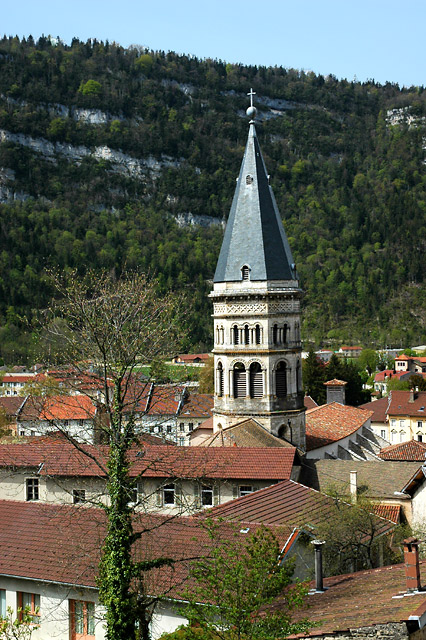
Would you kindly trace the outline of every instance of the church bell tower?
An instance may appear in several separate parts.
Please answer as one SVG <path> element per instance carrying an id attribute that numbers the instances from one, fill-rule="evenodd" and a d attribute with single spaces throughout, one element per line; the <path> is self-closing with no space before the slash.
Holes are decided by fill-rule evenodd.
<path id="1" fill-rule="evenodd" d="M 300 324 L 300 301 L 302 294 L 297 277 L 296 269 L 262 156 L 255 128 L 256 109 L 253 105 L 253 91 L 250 91 L 251 105 L 246 112 L 250 119 L 248 138 L 214 278 L 214 288 L 210 295 L 213 300 L 215 389 L 214 414 L 214 431 L 234 425 L 248 418 L 254 419 L 272 433 L 305 450 L 305 414 L 302 384 Z"/>

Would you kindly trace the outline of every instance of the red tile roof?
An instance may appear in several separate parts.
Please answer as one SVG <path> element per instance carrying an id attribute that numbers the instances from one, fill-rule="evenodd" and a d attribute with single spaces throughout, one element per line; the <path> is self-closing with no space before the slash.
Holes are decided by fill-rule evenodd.
<path id="1" fill-rule="evenodd" d="M 292 446 L 278 449 L 220 448 L 181 447 L 163 445 L 132 449 L 129 453 L 130 467 L 130 476 L 135 477 L 141 474 L 145 477 L 168 478 L 204 478 L 265 480 L 269 481 L 289 479 L 293 468 L 296 449 Z M 99 464 L 68 442 L 36 437 L 33 441 L 20 444 L 0 444 L 0 468 L 37 468 L 43 463 L 40 475 L 63 476 L 85 476 L 94 477 L 103 476 L 106 463 L 107 447 L 85 445 L 80 447 L 94 457 Z"/>
<path id="2" fill-rule="evenodd" d="M 208 512 L 207 516 L 229 519 L 235 521 L 261 523 L 268 526 L 272 525 L 292 527 L 313 527 L 326 521 L 335 508 L 336 500 L 313 489 L 291 480 L 285 480 L 270 487 L 255 492 L 251 494 L 215 507 Z M 393 528 L 388 522 L 389 518 L 381 523 L 380 534 L 388 532 Z M 350 504 L 340 500 L 341 508 L 351 508 Z M 379 513 L 375 510 L 375 514 L 382 519 L 388 517 Z M 390 510 L 389 515 L 395 515 Z"/>
<path id="3" fill-rule="evenodd" d="M 185 398 L 183 406 L 179 414 L 179 418 L 210 418 L 212 415 L 212 411 L 214 403 L 214 397 L 210 394 L 204 394 L 190 393 L 189 397 Z"/>
<path id="4" fill-rule="evenodd" d="M 6 413 L 6 415 L 10 417 L 14 417 L 18 414 L 20 409 L 25 401 L 25 397 L 15 396 L 2 396 L 0 399 L 0 407 L 2 407 Z"/>
<path id="5" fill-rule="evenodd" d="M 360 405 L 359 408 L 374 412 L 371 418 L 371 422 L 379 422 L 384 423 L 386 422 L 387 412 L 388 406 L 390 401 L 389 397 L 383 397 L 373 401 Z"/>
<path id="6" fill-rule="evenodd" d="M 308 451 L 315 449 L 340 440 L 352 434 L 364 425 L 373 414 L 374 412 L 334 402 L 311 409 L 306 412 L 306 447 Z"/>
<path id="7" fill-rule="evenodd" d="M 192 362 L 196 359 L 203 361 L 208 361 L 208 359 L 212 356 L 208 353 L 202 353 L 200 354 L 179 354 L 179 355 L 175 357 L 177 358 L 183 362 Z"/>
<path id="8" fill-rule="evenodd" d="M 424 591 L 410 597 L 395 597 L 406 593 L 405 568 L 403 564 L 399 564 L 370 570 L 327 578 L 324 580 L 325 592 L 310 595 L 308 602 L 309 608 L 292 611 L 292 620 L 297 621 L 305 617 L 319 625 L 306 634 L 301 634 L 297 637 L 315 637 L 328 636 L 342 632 L 345 636 L 364 637 L 377 636 L 398 637 L 388 628 L 381 634 L 377 625 L 407 621 L 411 615 L 420 615 L 425 611 L 426 597 Z M 426 562 L 421 562 L 421 576 L 422 584 L 426 584 Z M 369 628 L 361 636 L 356 630 L 365 627 Z M 405 632 L 403 637 L 409 637 L 409 632 Z M 279 609 L 279 600 L 274 607 Z"/>
<path id="9" fill-rule="evenodd" d="M 415 461 L 424 462 L 426 457 L 426 443 L 417 441 L 418 440 L 413 440 L 392 445 L 391 445 L 380 450 L 379 457 L 385 460 Z"/>
<path id="10" fill-rule="evenodd" d="M 242 447 L 261 448 L 266 447 L 277 448 L 294 448 L 291 444 L 284 440 L 274 435 L 253 419 L 249 418 L 238 423 L 217 431 L 210 436 L 199 445 L 203 447 Z"/>
<path id="11" fill-rule="evenodd" d="M 336 379 L 332 379 L 324 383 L 324 386 L 346 386 L 348 382 L 340 380 Z"/>
<path id="12" fill-rule="evenodd" d="M 29 397 L 23 406 L 19 416 L 21 421 L 30 420 L 62 421 L 63 420 L 86 420 L 93 419 L 96 413 L 96 408 L 94 403 L 91 399 L 84 395 L 62 395 L 60 396 L 51 396 L 35 398 Z"/>
<path id="13" fill-rule="evenodd" d="M 422 418 L 426 419 L 426 392 L 417 392 L 414 398 L 414 402 L 410 402 L 410 391 L 396 391 L 394 390 L 390 392 L 389 396 L 391 400 L 388 411 L 389 417 L 396 416 L 407 416 Z"/>
<path id="14" fill-rule="evenodd" d="M 23 375 L 15 374 L 9 374 L 5 373 L 3 377 L 0 376 L 0 384 L 20 383 L 24 384 L 33 381 L 35 377 L 34 375 L 29 375 L 21 374 Z"/>
<path id="15" fill-rule="evenodd" d="M 305 396 L 304 399 L 304 405 L 306 409 L 311 409 L 318 406 L 318 404 L 310 397 L 312 396 Z"/>
<path id="16" fill-rule="evenodd" d="M 373 510 L 374 514 L 382 518 L 384 518 L 396 524 L 400 523 L 401 505 L 395 505 L 377 504 L 373 506 Z"/>
<path id="17" fill-rule="evenodd" d="M 0 501 L 0 575 L 9 575 L 37 580 L 92 587 L 96 586 L 100 550 L 105 534 L 105 514 L 103 510 L 84 507 L 61 506 L 9 501 Z M 161 557 L 171 558 L 177 562 L 171 567 L 146 574 L 148 593 L 179 595 L 183 590 L 182 584 L 188 579 L 189 561 L 201 555 L 208 556 L 211 540 L 200 519 L 187 517 L 173 518 L 152 514 L 137 513 L 134 517 L 134 530 L 144 532 L 134 548 L 134 560 L 146 560 Z M 235 527 L 227 523 L 219 524 L 221 540 L 234 539 L 236 534 Z M 276 534 L 284 547 L 285 538 L 278 528 Z"/>
<path id="18" fill-rule="evenodd" d="M 391 369 L 385 369 L 385 370 L 377 372 L 374 378 L 374 382 L 381 382 L 385 381 L 385 379 L 393 377 L 394 373 L 395 372 Z"/>

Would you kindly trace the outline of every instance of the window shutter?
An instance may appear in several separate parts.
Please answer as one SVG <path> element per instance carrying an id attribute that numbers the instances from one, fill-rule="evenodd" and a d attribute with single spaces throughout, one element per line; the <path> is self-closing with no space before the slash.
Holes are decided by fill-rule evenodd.
<path id="1" fill-rule="evenodd" d="M 201 506 L 200 499 L 200 486 L 198 482 L 195 482 L 194 485 L 194 505 L 197 509 L 198 508 Z"/>
<path id="2" fill-rule="evenodd" d="M 217 506 L 219 504 L 220 500 L 219 487 L 216 485 L 214 485 L 213 490 L 213 502 L 214 506 Z"/>
<path id="3" fill-rule="evenodd" d="M 259 398 L 263 396 L 263 375 L 262 371 L 250 371 L 250 396 L 253 398 Z"/>
<path id="4" fill-rule="evenodd" d="M 163 505 L 163 488 L 160 486 L 156 491 L 156 506 L 158 507 L 162 507 Z"/>

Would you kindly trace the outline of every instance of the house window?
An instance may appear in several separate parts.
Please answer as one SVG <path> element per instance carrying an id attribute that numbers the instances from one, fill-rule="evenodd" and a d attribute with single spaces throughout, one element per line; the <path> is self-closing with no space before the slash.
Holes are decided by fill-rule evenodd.
<path id="1" fill-rule="evenodd" d="M 179 446 L 185 446 L 185 439 L 184 437 L 180 437 L 179 440 Z"/>
<path id="2" fill-rule="evenodd" d="M 63 423 L 64 427 L 68 427 L 69 425 L 69 420 L 64 420 Z"/>
<path id="3" fill-rule="evenodd" d="M 399 437 L 399 441 L 402 442 L 404 442 L 406 438 L 405 437 L 405 431 L 400 431 Z"/>
<path id="4" fill-rule="evenodd" d="M 168 484 L 163 487 L 163 503 L 166 505 L 174 505 L 175 503 L 175 484 Z"/>
<path id="5" fill-rule="evenodd" d="M 75 640 L 83 640 L 95 637 L 95 604 L 92 602 L 87 602 L 74 600 L 70 600 L 70 617 L 71 637 Z"/>
<path id="6" fill-rule="evenodd" d="M 184 423 L 180 423 L 179 425 L 179 429 L 182 433 L 184 430 Z"/>
<path id="7" fill-rule="evenodd" d="M 381 429 L 380 433 L 381 437 L 385 439 L 386 437 L 386 430 L 382 429 Z"/>
<path id="8" fill-rule="evenodd" d="M 202 506 L 213 506 L 213 490 L 212 486 L 202 485 L 201 490 L 201 502 Z"/>
<path id="9" fill-rule="evenodd" d="M 188 423 L 188 431 L 191 432 L 193 431 L 193 423 Z"/>
<path id="10" fill-rule="evenodd" d="M 78 426 L 82 427 L 83 425 L 84 427 L 84 420 L 82 419 L 78 419 Z"/>
<path id="11" fill-rule="evenodd" d="M 18 617 L 22 622 L 23 614 L 24 610 L 26 610 L 31 622 L 34 624 L 40 624 L 40 595 L 26 592 L 17 592 L 17 605 L 18 611 Z"/>
<path id="12" fill-rule="evenodd" d="M 154 426 L 150 426 L 149 429 L 149 433 L 152 433 L 150 434 L 154 433 Z"/>
<path id="13" fill-rule="evenodd" d="M 158 433 L 162 433 L 163 432 L 163 428 L 162 425 L 159 425 L 157 428 Z"/>
<path id="14" fill-rule="evenodd" d="M 39 480 L 37 479 L 27 479 L 26 482 L 26 499 L 27 501 L 38 500 L 39 498 Z"/>
<path id="15" fill-rule="evenodd" d="M 420 442 L 424 441 L 423 440 L 422 434 L 420 433 L 418 433 L 417 436 L 417 440 Z"/>
<path id="16" fill-rule="evenodd" d="M 83 489 L 73 489 L 73 502 L 74 504 L 83 503 L 85 502 L 85 490 Z"/>
<path id="17" fill-rule="evenodd" d="M 399 428 L 403 428 L 405 426 L 405 422 L 404 420 L 400 420 L 399 426 L 401 427 Z"/>
<path id="18" fill-rule="evenodd" d="M 397 437 L 397 433 L 396 430 L 392 430 L 391 433 L 391 440 L 392 442 L 396 442 Z"/>
<path id="19" fill-rule="evenodd" d="M 242 496 L 248 495 L 254 492 L 255 490 L 253 486 L 247 485 L 243 485 L 239 486 L 239 497 L 244 497 Z"/>
<path id="20" fill-rule="evenodd" d="M 420 430 L 422 427 L 422 421 L 418 421 L 417 424 L 417 426 Z"/>
<path id="21" fill-rule="evenodd" d="M 4 619 L 5 617 L 6 619 L 6 590 L 4 589 L 0 589 L 0 617 Z"/>
<path id="22" fill-rule="evenodd" d="M 172 427 L 171 425 L 167 425 L 166 429 L 167 433 L 171 433 L 172 431 Z"/>
<path id="23" fill-rule="evenodd" d="M 391 425 L 392 427 L 396 427 L 396 419 L 391 419 Z"/>

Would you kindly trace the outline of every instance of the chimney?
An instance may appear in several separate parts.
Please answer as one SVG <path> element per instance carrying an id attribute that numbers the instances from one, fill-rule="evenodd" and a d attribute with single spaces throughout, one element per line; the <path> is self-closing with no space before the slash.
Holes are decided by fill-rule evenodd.
<path id="1" fill-rule="evenodd" d="M 416 397 L 415 390 L 414 388 L 411 388 L 409 394 L 409 403 L 414 403 Z"/>
<path id="2" fill-rule="evenodd" d="M 310 543 L 314 545 L 315 553 L 315 574 L 316 582 L 315 593 L 320 593 L 325 591 L 323 584 L 323 577 L 322 554 L 322 547 L 325 543 L 325 541 L 318 540 L 314 540 Z"/>
<path id="3" fill-rule="evenodd" d="M 416 592 L 421 590 L 419 558 L 419 540 L 413 536 L 403 541 L 404 547 L 404 560 L 406 579 L 406 584 L 407 592 Z"/>
<path id="4" fill-rule="evenodd" d="M 350 471 L 350 489 L 351 499 L 352 503 L 356 504 L 357 500 L 357 471 Z"/>
<path id="5" fill-rule="evenodd" d="M 347 382 L 335 379 L 323 383 L 326 387 L 327 393 L 327 398 L 326 403 L 329 404 L 333 402 L 336 402 L 340 404 L 345 405 L 345 389 Z"/>

